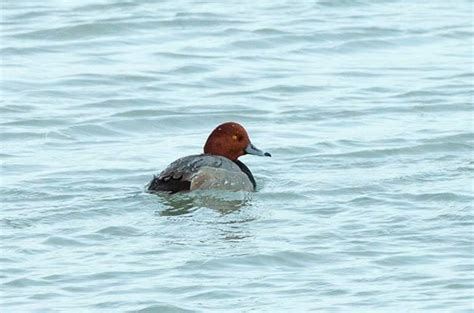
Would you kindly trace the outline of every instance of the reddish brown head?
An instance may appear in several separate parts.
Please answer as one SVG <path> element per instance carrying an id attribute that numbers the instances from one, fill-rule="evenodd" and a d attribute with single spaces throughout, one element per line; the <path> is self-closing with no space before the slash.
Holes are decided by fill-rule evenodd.
<path id="1" fill-rule="evenodd" d="M 204 147 L 204 153 L 207 154 L 218 155 L 223 156 L 231 160 L 236 160 L 241 156 L 247 154 L 252 154 L 262 156 L 271 156 L 271 155 L 258 149 L 252 144 L 244 127 L 237 123 L 231 122 L 227 122 L 216 127 L 209 136 Z"/>

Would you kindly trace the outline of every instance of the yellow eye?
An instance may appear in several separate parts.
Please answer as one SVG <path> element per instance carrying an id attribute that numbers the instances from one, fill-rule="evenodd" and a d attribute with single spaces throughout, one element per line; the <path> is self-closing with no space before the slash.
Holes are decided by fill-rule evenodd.
<path id="1" fill-rule="evenodd" d="M 237 140 L 238 139 L 237 135 L 233 135 L 232 138 L 233 140 Z"/>

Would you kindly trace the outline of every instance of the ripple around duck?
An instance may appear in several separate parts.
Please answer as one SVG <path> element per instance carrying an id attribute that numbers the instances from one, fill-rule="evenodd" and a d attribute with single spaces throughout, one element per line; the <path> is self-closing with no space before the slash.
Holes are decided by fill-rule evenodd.
<path id="1" fill-rule="evenodd" d="M 110 36 L 112 35 L 121 36 L 134 28 L 135 24 L 133 23 L 122 22 L 118 23 L 105 23 L 96 22 L 92 23 L 87 23 L 76 25 L 58 27 L 41 30 L 29 31 L 10 36 L 19 39 L 42 40 L 46 40 L 54 42 L 58 41 L 77 40 L 91 39 L 100 36 Z"/>
<path id="2" fill-rule="evenodd" d="M 45 281 L 33 279 L 25 278 L 19 278 L 7 282 L 3 285 L 10 287 L 8 288 L 20 288 L 30 286 L 46 286 L 50 285 L 50 283 Z"/>
<path id="3" fill-rule="evenodd" d="M 0 55 L 4 57 L 26 56 L 31 56 L 41 54 L 52 54 L 57 52 L 56 48 L 50 47 L 45 47 L 41 48 L 35 47 L 36 48 L 26 47 L 6 47 L 0 49 Z"/>
<path id="4" fill-rule="evenodd" d="M 38 108 L 32 105 L 16 104 L 5 104 L 0 107 L 0 112 L 3 114 L 12 113 L 18 114 L 19 112 L 30 113 Z"/>
<path id="5" fill-rule="evenodd" d="M 61 130 L 61 133 L 65 134 L 69 136 L 84 138 L 88 137 L 96 139 L 100 137 L 121 137 L 126 134 L 121 131 L 117 130 L 107 126 L 108 125 L 88 124 L 77 125 L 71 126 L 65 129 Z"/>
<path id="6" fill-rule="evenodd" d="M 78 109 L 102 109 L 106 108 L 111 109 L 117 108 L 128 109 L 132 106 L 151 106 L 158 103 L 156 101 L 137 97 L 133 98 L 112 98 L 107 100 L 103 100 L 95 102 L 82 103 Z"/>
<path id="7" fill-rule="evenodd" d="M 176 74 L 200 74 L 204 73 L 211 72 L 214 70 L 208 66 L 200 66 L 194 65 L 196 66 L 182 66 L 175 69 L 169 71 L 169 73 Z"/>
<path id="8" fill-rule="evenodd" d="M 2 123 L 0 125 L 7 126 L 18 126 L 40 128 L 53 126 L 57 126 L 66 125 L 70 123 L 68 120 L 60 118 L 37 118 L 35 119 L 26 119 L 14 121 L 10 122 Z"/>
<path id="9" fill-rule="evenodd" d="M 46 245 L 57 246 L 64 246 L 68 247 L 71 246 L 75 247 L 80 246 L 87 246 L 87 244 L 76 240 L 60 236 L 51 236 L 42 243 Z"/>
<path id="10" fill-rule="evenodd" d="M 3 141 L 16 141 L 19 139 L 31 140 L 34 139 L 44 139 L 45 134 L 41 132 L 29 132 L 23 131 L 7 132 L 3 131 L 0 135 L 0 139 Z"/>
<path id="11" fill-rule="evenodd" d="M 335 47 L 330 49 L 332 52 L 345 53 L 353 53 L 363 51 L 371 51 L 377 49 L 388 50 L 397 46 L 390 41 L 384 40 L 378 40 L 374 39 L 372 40 L 357 40 L 343 43 Z"/>
<path id="12" fill-rule="evenodd" d="M 472 150 L 473 146 L 474 145 L 462 143 L 431 143 L 427 144 L 423 144 L 414 146 L 397 148 L 387 149 L 375 149 L 363 150 L 351 152 L 336 154 L 324 154 L 319 156 L 324 157 L 331 157 L 354 158 L 384 158 L 388 156 L 417 155 L 422 155 L 432 153 L 444 153 L 448 151 L 451 153 L 456 152 L 468 152 Z"/>
<path id="13" fill-rule="evenodd" d="M 182 115 L 182 112 L 181 112 L 177 110 L 167 110 L 145 109 L 137 109 L 135 110 L 130 110 L 113 114 L 111 117 L 116 117 L 137 118 L 153 117 L 166 116 L 177 116 Z"/>
<path id="14" fill-rule="evenodd" d="M 148 313 L 159 312 L 180 313 L 186 313 L 197 312 L 194 310 L 190 310 L 182 308 L 177 306 L 173 306 L 168 304 L 153 304 L 143 308 L 135 310 L 128 312 L 141 313 Z"/>
<path id="15" fill-rule="evenodd" d="M 464 195 L 459 193 L 443 192 L 437 193 L 425 193 L 415 194 L 403 193 L 402 196 L 406 199 L 411 199 L 417 202 L 433 202 L 437 203 L 442 202 L 456 201 L 457 202 L 472 203 L 474 197 L 469 195 Z"/>
<path id="16" fill-rule="evenodd" d="M 118 1 L 113 3 L 95 4 L 88 4 L 79 6 L 74 9 L 79 13 L 88 13 L 101 12 L 113 10 L 121 11 L 124 10 L 129 10 L 133 8 L 137 8 L 138 6 L 136 3 L 128 1 Z"/>
<path id="17" fill-rule="evenodd" d="M 203 264 L 199 264 L 200 267 L 209 271 L 221 271 L 227 268 L 238 268 L 242 269 L 257 266 L 271 266 L 283 269 L 289 269 L 307 266 L 310 264 L 330 262 L 336 262 L 336 259 L 327 260 L 328 256 L 319 255 L 307 252 L 287 251 L 281 251 L 270 255 L 268 254 L 251 255 L 247 256 L 232 257 L 220 259 L 212 259 Z M 183 270 L 193 270 L 195 263 L 189 263 L 180 268 Z"/>
<path id="18" fill-rule="evenodd" d="M 319 6 L 328 7 L 332 7 L 336 8 L 340 7 L 345 8 L 353 7 L 370 6 L 370 5 L 371 4 L 364 0 L 358 0 L 354 1 L 348 0 L 344 0 L 328 1 L 322 0 L 317 2 L 318 7 Z"/>
<path id="19" fill-rule="evenodd" d="M 186 60 L 199 59 L 210 59 L 210 60 L 223 58 L 224 57 L 217 56 L 200 54 L 196 54 L 192 53 L 194 51 L 190 51 L 187 53 L 167 52 L 157 52 L 152 54 L 157 57 L 166 58 L 172 60 L 177 60 L 182 59 Z"/>
<path id="20" fill-rule="evenodd" d="M 303 121 L 321 121 L 338 120 L 346 118 L 354 119 L 355 118 L 375 116 L 385 116 L 389 114 L 406 114 L 410 115 L 420 113 L 464 112 L 469 113 L 472 109 L 469 103 L 461 103 L 454 106 L 451 104 L 438 104 L 416 105 L 403 106 L 387 105 L 382 108 L 378 107 L 356 110 L 340 109 L 333 111 L 329 110 L 308 112 L 307 110 L 294 110 L 281 112 L 281 115 L 290 116 L 293 118 L 297 118 Z M 422 102 L 431 102 L 428 100 L 423 98 Z M 372 102 L 372 106 L 377 103 Z"/>
<path id="21" fill-rule="evenodd" d="M 138 236 L 142 234 L 140 230 L 136 228 L 128 226 L 110 226 L 101 229 L 96 232 L 96 233 L 105 235 L 114 236 L 120 236 L 125 237 L 134 236 Z"/>

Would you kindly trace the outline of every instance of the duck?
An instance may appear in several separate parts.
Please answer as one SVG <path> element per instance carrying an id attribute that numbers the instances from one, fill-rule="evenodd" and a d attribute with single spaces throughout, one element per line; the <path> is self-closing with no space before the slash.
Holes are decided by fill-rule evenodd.
<path id="1" fill-rule="evenodd" d="M 245 128 L 237 122 L 227 122 L 219 125 L 210 133 L 205 143 L 202 154 L 191 155 L 180 158 L 168 165 L 159 175 L 155 175 L 147 186 L 147 191 L 153 193 L 160 192 L 172 194 L 182 192 L 204 189 L 216 189 L 232 191 L 242 191 L 251 192 L 256 190 L 257 185 L 254 177 L 250 169 L 238 158 L 247 154 L 267 157 L 271 157 L 270 153 L 261 150 L 251 143 L 249 136 Z"/>

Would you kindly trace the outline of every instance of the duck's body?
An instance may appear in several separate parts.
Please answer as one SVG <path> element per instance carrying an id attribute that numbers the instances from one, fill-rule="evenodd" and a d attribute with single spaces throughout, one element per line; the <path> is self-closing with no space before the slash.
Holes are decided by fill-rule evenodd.
<path id="1" fill-rule="evenodd" d="M 260 150 L 250 143 L 247 133 L 243 127 L 236 123 L 230 122 L 219 125 L 209 136 L 204 147 L 204 154 L 187 156 L 179 159 L 173 162 L 163 171 L 159 175 L 154 177 L 148 186 L 148 191 L 173 193 L 201 189 L 221 189 L 233 191 L 255 191 L 256 187 L 256 182 L 251 172 L 245 164 L 238 160 L 238 157 L 247 154 L 252 154 L 262 156 L 270 156 L 270 154 Z"/>
<path id="2" fill-rule="evenodd" d="M 179 159 L 170 164 L 159 176 L 155 176 L 148 186 L 148 190 L 153 191 L 162 191 L 170 193 L 200 189 L 221 189 L 235 191 L 254 191 L 256 186 L 255 179 L 247 166 L 238 160 L 233 161 L 221 156 L 201 154 L 188 156 Z"/>

